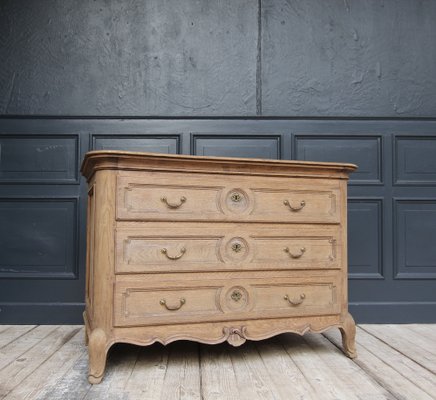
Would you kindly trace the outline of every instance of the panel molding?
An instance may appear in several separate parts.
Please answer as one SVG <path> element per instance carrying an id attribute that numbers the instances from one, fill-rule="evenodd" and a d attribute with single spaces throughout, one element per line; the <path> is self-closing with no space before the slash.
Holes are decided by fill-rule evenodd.
<path id="1" fill-rule="evenodd" d="M 98 134 L 92 133 L 90 143 L 92 150 L 98 150 L 102 149 L 113 150 L 111 149 L 118 150 L 143 151 L 150 152 L 155 152 L 155 150 L 143 150 L 129 149 L 124 146 L 119 147 L 115 148 L 111 147 L 98 147 L 97 141 L 107 139 L 119 139 L 125 142 L 130 139 L 135 140 L 143 139 L 152 141 L 153 140 L 159 141 L 160 140 L 175 140 L 175 150 L 173 153 L 171 150 L 171 144 L 166 145 L 168 151 L 161 153 L 174 154 L 180 154 L 181 150 L 181 141 L 182 133 L 174 134 L 155 134 L 151 133 L 121 134 L 123 133 Z M 152 145 L 149 147 L 153 147 Z"/>
<path id="2" fill-rule="evenodd" d="M 37 133 L 32 134 L 26 133 L 12 133 L 7 131 L 4 133 L 0 133 L 0 161 L 4 159 L 4 152 L 1 147 L 1 141 L 4 139 L 14 138 L 19 140 L 26 139 L 32 140 L 43 139 L 70 139 L 74 140 L 74 148 L 75 146 L 73 164 L 70 168 L 67 167 L 67 174 L 69 169 L 74 171 L 74 176 L 71 178 L 44 178 L 46 179 L 38 178 L 31 179 L 6 178 L 2 177 L 3 175 L 0 163 L 0 183 L 9 184 L 29 184 L 52 185 L 54 184 L 79 185 L 79 159 L 80 139 L 80 135 L 69 133 L 63 134 L 43 133 L 45 134 Z M 46 150 L 51 150 L 56 149 L 57 145 L 53 144 L 46 146 Z M 60 171 L 46 171 L 42 170 L 38 172 L 43 172 L 47 174 L 58 172 Z M 19 173 L 20 171 L 5 171 L 8 172 L 12 172 Z M 21 171 L 23 172 L 29 172 L 33 173 L 35 171 Z M 43 160 L 46 160 L 46 157 L 42 157 Z M 38 151 L 43 153 L 43 149 Z"/>
<path id="3" fill-rule="evenodd" d="M 395 135 L 393 138 L 393 178 L 392 176 L 394 186 L 436 186 L 436 135 Z M 400 169 L 399 165 L 404 164 L 403 167 L 405 168 L 406 160 L 402 160 L 402 163 L 399 157 L 404 156 L 400 150 L 399 147 L 401 141 L 413 141 L 417 142 L 422 140 L 430 140 L 434 141 L 435 149 L 432 162 L 435 162 L 435 168 L 434 172 L 430 173 L 426 171 L 421 172 L 422 175 L 428 175 L 432 176 L 432 179 L 424 179 L 420 178 L 414 179 L 400 179 Z M 407 171 L 403 171 L 404 174 Z"/>
<path id="4" fill-rule="evenodd" d="M 384 198 L 380 197 L 364 197 L 348 196 L 348 203 L 372 203 L 377 205 L 377 238 L 378 236 L 377 245 L 377 266 L 373 272 L 365 273 L 356 273 L 350 272 L 350 251 L 348 251 L 348 261 L 349 265 L 348 272 L 349 279 L 357 280 L 360 279 L 385 279 L 383 271 L 383 257 L 384 251 L 383 242 L 384 244 L 383 235 L 383 206 Z M 347 244 L 350 246 L 350 239 Z M 349 220 L 348 222 L 348 232 L 349 230 Z M 350 212 L 350 208 L 348 208 L 348 212 Z"/>
<path id="5" fill-rule="evenodd" d="M 313 161 L 325 161 L 348 162 L 354 163 L 358 165 L 359 169 L 350 176 L 349 185 L 361 186 L 362 185 L 371 185 L 380 186 L 384 185 L 382 156 L 383 152 L 383 136 L 379 134 L 368 134 L 364 135 L 360 134 L 335 133 L 317 134 L 312 132 L 310 133 L 293 133 L 292 148 L 291 155 L 292 153 L 292 159 L 299 160 L 306 160 L 298 154 L 298 148 L 299 140 L 321 140 L 325 141 L 332 140 L 347 140 L 351 141 L 364 140 L 374 140 L 377 142 L 376 149 L 377 153 L 376 156 L 377 164 L 375 172 L 376 176 L 374 179 L 355 179 L 352 177 L 363 173 L 358 161 L 345 158 L 341 160 L 337 159 L 333 160 L 321 159 L 310 159 Z"/>
<path id="6" fill-rule="evenodd" d="M 72 238 L 73 242 L 71 250 L 72 252 L 72 267 L 70 272 L 18 272 L 5 272 L 0 270 L 0 278 L 15 279 L 49 279 L 47 280 L 53 279 L 70 280 L 78 278 L 79 268 L 80 242 L 79 238 L 80 234 L 79 230 L 80 216 L 80 205 L 79 196 L 46 197 L 36 196 L 31 196 L 21 197 L 16 196 L 12 197 L 0 197 L 0 204 L 7 202 L 29 202 L 52 203 L 61 203 L 68 202 L 73 204 L 73 221 Z"/>
<path id="7" fill-rule="evenodd" d="M 270 145 L 274 144 L 275 157 L 266 157 L 264 158 L 277 159 L 282 159 L 283 147 L 282 135 L 275 133 L 264 133 L 260 134 L 252 133 L 243 133 L 245 134 L 237 133 L 233 134 L 223 133 L 209 133 L 205 134 L 196 132 L 191 132 L 191 155 L 210 155 L 208 154 L 204 154 L 204 151 L 199 154 L 199 150 L 198 141 L 202 139 L 211 140 L 223 140 L 223 144 L 227 144 L 228 142 L 233 140 L 258 141 L 259 144 L 264 141 L 270 141 Z M 258 149 L 260 145 L 251 146 Z M 271 146 L 269 150 L 274 150 Z M 258 158 L 251 155 L 250 157 Z M 228 146 L 229 150 L 232 146 Z"/>
<path id="8" fill-rule="evenodd" d="M 401 204 L 429 204 L 434 205 L 435 209 L 431 211 L 436 213 L 436 198 L 424 198 L 412 197 L 408 198 L 402 197 L 393 197 L 392 201 L 393 215 L 393 258 L 394 262 L 393 271 L 393 279 L 421 279 L 425 280 L 436 279 L 436 261 L 434 266 L 406 265 L 406 253 L 401 254 L 400 251 L 406 251 L 405 241 L 407 241 L 405 237 L 401 238 L 400 234 L 406 234 L 406 231 L 400 231 L 399 208 Z M 403 271 L 410 268 L 432 269 L 428 272 L 418 271 L 420 272 L 409 272 Z M 435 231 L 435 235 L 427 235 L 424 237 L 435 238 L 436 236 L 436 223 L 434 226 Z M 433 242 L 433 247 L 436 252 L 436 247 Z M 402 259 L 404 259 L 404 264 L 400 264 Z M 412 212 L 417 210 L 408 210 Z"/>

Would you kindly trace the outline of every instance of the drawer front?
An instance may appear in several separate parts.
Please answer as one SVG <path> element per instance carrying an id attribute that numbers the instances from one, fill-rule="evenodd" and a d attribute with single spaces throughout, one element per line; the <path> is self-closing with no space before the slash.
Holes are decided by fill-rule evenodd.
<path id="1" fill-rule="evenodd" d="M 341 231 L 339 225 L 301 225 L 297 226 L 269 225 L 256 225 L 255 230 L 251 224 L 214 224 L 210 226 L 198 226 L 183 224 L 161 224 L 154 227 L 144 223 L 130 227 L 118 227 L 116 231 L 116 259 L 115 270 L 116 274 L 166 272 L 250 270 L 305 269 L 341 269 Z"/>
<path id="2" fill-rule="evenodd" d="M 133 326 L 196 322 L 289 317 L 340 314 L 340 290 L 338 277 L 322 277 L 272 278 L 266 276 L 260 279 L 232 279 L 228 275 L 223 279 L 218 273 L 216 279 L 205 281 L 194 280 L 165 282 L 161 276 L 159 281 L 150 282 L 145 276 L 117 277 L 115 288 L 114 326 Z"/>
<path id="3" fill-rule="evenodd" d="M 117 182 L 117 220 L 145 220 L 202 221 L 206 220 L 223 221 L 239 221 L 297 223 L 338 223 L 340 219 L 340 200 L 338 183 L 332 180 L 297 178 L 272 178 L 237 176 L 200 175 L 190 176 L 174 173 L 170 174 L 121 172 Z"/>

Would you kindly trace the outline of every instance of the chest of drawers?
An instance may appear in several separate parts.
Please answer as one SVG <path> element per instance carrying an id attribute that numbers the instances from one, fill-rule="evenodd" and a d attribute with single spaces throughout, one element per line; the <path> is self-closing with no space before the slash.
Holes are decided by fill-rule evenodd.
<path id="1" fill-rule="evenodd" d="M 107 352 L 112 344 L 119 342 L 148 345 L 157 341 L 165 344 L 181 339 L 213 344 L 227 341 L 236 347 L 248 340 L 260 340 L 285 332 L 321 332 L 332 327 L 338 327 L 342 332 L 344 352 L 354 358 L 355 323 L 348 312 L 347 297 L 346 194 L 348 174 L 357 167 L 350 164 L 323 163 L 167 155 L 113 151 L 95 151 L 86 154 L 81 171 L 88 181 L 86 308 L 84 316 L 89 354 L 89 382 L 99 384 L 104 374 Z"/>

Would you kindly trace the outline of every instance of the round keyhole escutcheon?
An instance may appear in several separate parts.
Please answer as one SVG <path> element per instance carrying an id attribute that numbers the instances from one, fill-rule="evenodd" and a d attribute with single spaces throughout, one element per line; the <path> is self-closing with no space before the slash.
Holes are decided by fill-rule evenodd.
<path id="1" fill-rule="evenodd" d="M 249 206 L 249 198 L 247 194 L 241 189 L 235 189 L 237 188 L 231 190 L 226 194 L 224 202 L 225 204 L 225 208 L 232 213 L 242 213 L 246 212 Z"/>
<path id="2" fill-rule="evenodd" d="M 242 200 L 242 196 L 238 193 L 233 193 L 230 198 L 234 202 L 240 202 Z"/>
<path id="3" fill-rule="evenodd" d="M 231 247 L 234 252 L 239 253 L 243 248 L 242 244 L 240 242 L 237 242 L 233 243 Z"/>
<path id="4" fill-rule="evenodd" d="M 230 288 L 225 292 L 224 303 L 224 308 L 230 310 L 241 310 L 248 306 L 249 300 L 249 294 L 245 288 L 241 286 L 235 286 Z"/>
<path id="5" fill-rule="evenodd" d="M 248 244 L 244 238 L 238 237 L 234 237 L 226 242 L 224 250 L 224 257 L 230 261 L 237 262 L 245 260 L 249 252 L 249 248 Z"/>
<path id="6" fill-rule="evenodd" d="M 231 295 L 232 300 L 236 301 L 236 302 L 240 301 L 243 295 L 242 294 L 239 290 L 234 290 Z"/>

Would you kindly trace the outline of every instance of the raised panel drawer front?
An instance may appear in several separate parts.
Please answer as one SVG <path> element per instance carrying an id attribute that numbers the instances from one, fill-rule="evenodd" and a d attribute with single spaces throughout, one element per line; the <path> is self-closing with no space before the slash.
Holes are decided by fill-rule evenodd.
<path id="1" fill-rule="evenodd" d="M 140 273 L 196 271 L 248 270 L 297 269 L 339 269 L 341 265 L 341 231 L 339 225 L 287 225 L 259 224 L 254 230 L 252 224 L 216 223 L 212 225 L 194 225 L 193 223 L 173 224 L 163 222 L 158 224 L 119 223 L 116 232 L 116 255 L 115 272 L 119 274 L 128 273 Z"/>
<path id="2" fill-rule="evenodd" d="M 277 277 L 239 278 L 226 275 L 225 277 L 218 274 L 212 279 L 206 280 L 195 279 L 189 280 L 174 280 L 166 281 L 164 275 L 150 281 L 146 276 L 118 276 L 115 283 L 114 310 L 114 326 L 164 325 L 174 323 L 187 323 L 200 321 L 216 321 L 281 317 L 336 314 L 340 313 L 340 289 L 338 275 L 321 276 Z"/>
<path id="3" fill-rule="evenodd" d="M 339 223 L 340 201 L 338 181 L 324 179 L 261 177 L 207 174 L 151 173 L 120 172 L 117 181 L 117 207 L 116 214 L 118 220 L 148 220 L 201 221 L 207 220 L 220 221 L 237 221 L 299 223 Z"/>

